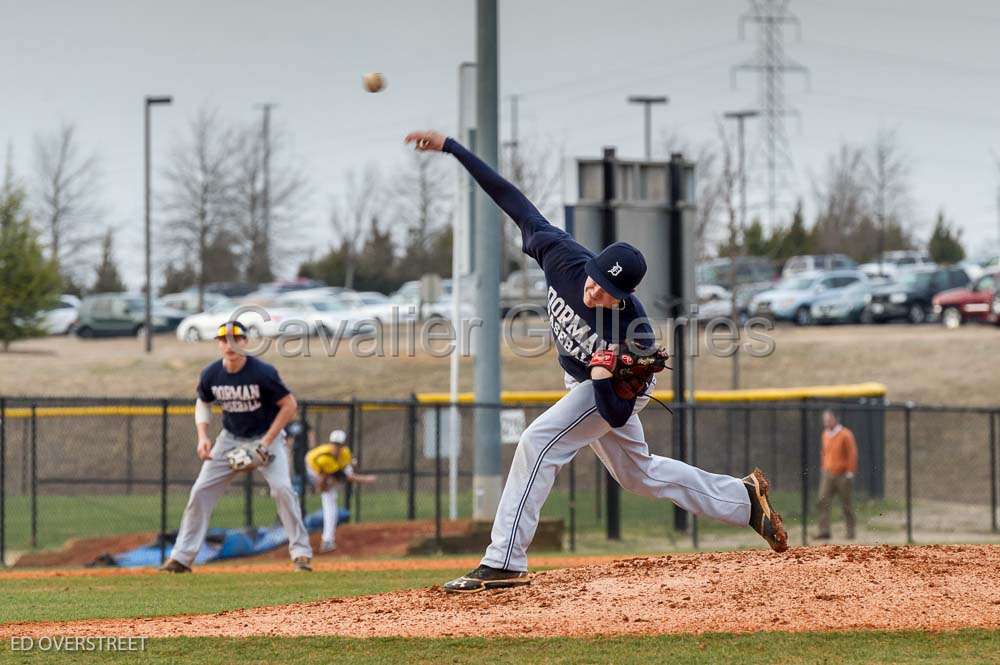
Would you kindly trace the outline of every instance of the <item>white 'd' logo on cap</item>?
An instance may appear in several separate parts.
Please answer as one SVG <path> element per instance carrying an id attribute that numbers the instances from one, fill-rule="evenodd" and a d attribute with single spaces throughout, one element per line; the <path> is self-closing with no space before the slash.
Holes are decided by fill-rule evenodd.
<path id="1" fill-rule="evenodd" d="M 622 272 L 622 268 L 617 261 L 608 271 L 609 274 L 613 276 L 618 276 Z"/>

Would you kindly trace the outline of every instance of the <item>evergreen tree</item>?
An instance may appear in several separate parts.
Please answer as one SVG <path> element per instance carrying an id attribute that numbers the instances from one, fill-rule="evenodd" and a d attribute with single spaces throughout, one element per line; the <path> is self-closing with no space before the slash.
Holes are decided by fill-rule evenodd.
<path id="1" fill-rule="evenodd" d="M 793 256 L 808 254 L 813 251 L 814 242 L 813 233 L 806 228 L 804 217 L 802 202 L 798 201 L 790 226 L 785 230 L 777 229 L 773 232 L 769 243 L 771 256 L 778 260 L 785 260 Z"/>
<path id="2" fill-rule="evenodd" d="M 121 278 L 113 256 L 113 232 L 108 229 L 102 242 L 102 253 L 100 262 L 96 270 L 96 276 L 92 291 L 98 293 L 118 292 L 125 291 L 126 287 Z"/>
<path id="3" fill-rule="evenodd" d="M 965 252 L 960 240 L 961 230 L 955 228 L 945 219 L 943 211 L 939 211 L 931 237 L 928 244 L 928 251 L 933 261 L 943 264 L 951 264 L 959 262 L 965 258 Z"/>
<path id="4" fill-rule="evenodd" d="M 765 236 L 765 232 L 762 224 L 760 218 L 754 218 L 752 222 L 746 229 L 744 239 L 744 244 L 747 254 L 753 256 L 768 256 L 770 253 L 770 248 L 768 240 Z"/>
<path id="5" fill-rule="evenodd" d="M 6 352 L 12 342 L 45 334 L 40 325 L 43 312 L 54 305 L 58 297 L 62 282 L 55 264 L 44 257 L 37 235 L 24 208 L 24 193 L 8 183 L 0 192 L 0 297 L 0 343 Z"/>

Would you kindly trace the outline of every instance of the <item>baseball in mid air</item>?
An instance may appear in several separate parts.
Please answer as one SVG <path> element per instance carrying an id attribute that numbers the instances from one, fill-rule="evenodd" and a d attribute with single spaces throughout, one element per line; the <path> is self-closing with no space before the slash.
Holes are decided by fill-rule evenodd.
<path id="1" fill-rule="evenodd" d="M 386 86 L 386 80 L 383 74 L 379 72 L 370 72 L 363 75 L 363 85 L 366 90 L 371 93 L 376 93 L 382 91 Z"/>

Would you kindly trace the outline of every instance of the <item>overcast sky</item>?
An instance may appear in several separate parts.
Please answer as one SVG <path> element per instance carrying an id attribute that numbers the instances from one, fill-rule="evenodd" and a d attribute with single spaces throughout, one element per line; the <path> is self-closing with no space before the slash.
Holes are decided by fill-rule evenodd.
<path id="1" fill-rule="evenodd" d="M 117 249 L 129 286 L 141 286 L 142 99 L 145 94 L 173 94 L 175 105 L 155 110 L 155 158 L 162 167 L 166 147 L 200 107 L 209 107 L 235 122 L 254 122 L 258 102 L 275 102 L 274 122 L 293 138 L 293 150 L 311 179 L 311 197 L 299 223 L 302 241 L 324 245 L 332 238 L 326 213 L 346 171 L 372 162 L 389 172 L 405 159 L 401 138 L 411 128 L 455 129 L 457 65 L 474 59 L 474 4 L 471 0 L 333 2 L 217 0 L 63 2 L 0 0 L 0 139 L 13 145 L 15 167 L 23 175 L 30 170 L 32 136 L 74 122 L 84 147 L 96 149 L 101 159 L 109 221 L 122 227 Z M 997 172 L 992 151 L 1000 151 L 1000 45 L 1000 7 L 989 1 L 793 0 L 790 8 L 802 21 L 802 42 L 789 31 L 788 54 L 811 70 L 811 88 L 794 76 L 786 82 L 789 105 L 801 111 L 801 121 L 789 120 L 793 190 L 811 202 L 811 180 L 840 141 L 869 142 L 880 128 L 895 129 L 911 161 L 916 216 L 926 236 L 938 207 L 963 229 L 967 245 L 975 249 L 997 241 Z M 730 67 L 754 55 L 754 30 L 741 42 L 736 25 L 749 4 L 742 0 L 642 0 L 551 2 L 500 0 L 500 94 L 521 93 L 521 137 L 545 137 L 571 156 L 597 155 L 603 145 L 616 145 L 623 156 L 642 155 L 641 111 L 624 103 L 628 94 L 668 94 L 671 105 L 654 111 L 654 135 L 677 133 L 693 144 L 712 139 L 720 112 L 756 105 L 757 80 L 744 74 L 735 90 L 730 87 Z M 362 72 L 384 71 L 390 86 L 382 94 L 366 94 L 359 85 Z M 507 104 L 502 104 L 502 138 L 507 139 Z M 755 190 L 750 204 L 762 204 L 764 191 Z"/>

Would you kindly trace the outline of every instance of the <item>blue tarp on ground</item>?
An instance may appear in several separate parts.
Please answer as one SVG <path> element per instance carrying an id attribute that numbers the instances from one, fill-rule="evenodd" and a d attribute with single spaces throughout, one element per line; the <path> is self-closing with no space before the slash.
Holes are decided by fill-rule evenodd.
<path id="1" fill-rule="evenodd" d="M 209 529 L 205 541 L 196 557 L 194 564 L 203 564 L 209 562 L 255 555 L 275 549 L 288 543 L 287 536 L 279 523 L 271 526 L 251 529 L 227 529 L 215 528 Z M 110 556 L 111 561 L 104 560 L 105 565 L 116 565 L 122 567 L 137 567 L 156 566 L 160 564 L 160 543 L 157 541 L 148 545 Z M 314 532 L 322 529 L 322 511 L 317 511 L 306 515 L 304 522 L 308 532 Z M 347 522 L 351 514 L 347 509 L 340 508 L 338 523 Z M 167 534 L 166 550 L 169 556 L 176 534 Z"/>

